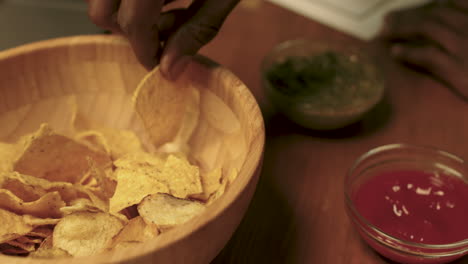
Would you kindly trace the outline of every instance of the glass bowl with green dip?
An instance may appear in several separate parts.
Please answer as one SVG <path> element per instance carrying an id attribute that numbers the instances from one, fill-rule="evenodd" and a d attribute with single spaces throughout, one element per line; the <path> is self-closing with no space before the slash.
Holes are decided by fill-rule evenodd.
<path id="1" fill-rule="evenodd" d="M 384 83 L 380 73 L 372 60 L 359 49 L 351 47 L 341 47 L 306 39 L 284 41 L 265 56 L 261 66 L 262 80 L 266 96 L 276 109 L 294 122 L 304 127 L 316 130 L 329 130 L 341 128 L 359 120 L 382 99 L 384 92 Z"/>

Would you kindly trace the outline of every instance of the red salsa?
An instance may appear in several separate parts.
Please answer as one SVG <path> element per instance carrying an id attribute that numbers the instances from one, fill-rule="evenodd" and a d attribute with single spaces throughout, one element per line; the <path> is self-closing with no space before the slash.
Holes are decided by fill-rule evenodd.
<path id="1" fill-rule="evenodd" d="M 457 242 L 468 238 L 468 184 L 458 177 L 446 175 L 440 172 L 408 171 L 402 170 L 381 173 L 361 185 L 352 198 L 358 212 L 372 224 L 383 231 L 397 238 L 418 243 L 431 244 L 443 244 Z"/>

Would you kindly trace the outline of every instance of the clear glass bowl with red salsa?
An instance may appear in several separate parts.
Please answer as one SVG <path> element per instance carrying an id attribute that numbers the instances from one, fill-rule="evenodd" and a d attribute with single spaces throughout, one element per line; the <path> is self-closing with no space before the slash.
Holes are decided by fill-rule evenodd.
<path id="1" fill-rule="evenodd" d="M 283 42 L 274 47 L 263 59 L 261 67 L 262 79 L 265 95 L 277 111 L 283 114 L 297 124 L 315 130 L 328 130 L 337 129 L 356 122 L 382 99 L 384 92 L 384 84 L 382 76 L 374 61 L 358 46 L 341 46 L 337 43 L 327 42 L 305 39 L 297 39 Z"/>
<path id="2" fill-rule="evenodd" d="M 345 202 L 348 214 L 354 225 L 364 241 L 384 257 L 400 263 L 429 264 L 450 262 L 468 254 L 468 166 L 461 158 L 435 148 L 402 144 L 392 144 L 378 147 L 367 152 L 357 160 L 347 174 L 345 182 Z"/>

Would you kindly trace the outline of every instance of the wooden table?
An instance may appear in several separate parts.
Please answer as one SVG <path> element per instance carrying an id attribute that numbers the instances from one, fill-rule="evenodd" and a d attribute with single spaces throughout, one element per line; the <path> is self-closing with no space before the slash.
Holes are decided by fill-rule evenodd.
<path id="1" fill-rule="evenodd" d="M 312 21 L 268 3 L 262 1 L 256 6 L 239 5 L 229 17 L 217 38 L 203 49 L 203 53 L 231 69 L 245 82 L 255 95 L 265 112 L 267 135 L 263 172 L 251 205 L 243 221 L 229 243 L 212 263 L 387 263 L 364 244 L 353 229 L 344 209 L 343 182 L 347 170 L 357 157 L 371 148 L 388 143 L 403 142 L 436 146 L 468 159 L 468 104 L 452 94 L 449 90 L 430 80 L 394 64 L 382 52 L 381 61 L 386 70 L 388 96 L 385 101 L 362 122 L 342 131 L 333 133 L 314 133 L 294 125 L 277 115 L 271 115 L 261 87 L 259 69 L 262 58 L 274 45 L 284 40 L 305 37 L 339 43 L 364 45 L 357 40 Z M 468 263 L 467 256 L 456 263 Z"/>

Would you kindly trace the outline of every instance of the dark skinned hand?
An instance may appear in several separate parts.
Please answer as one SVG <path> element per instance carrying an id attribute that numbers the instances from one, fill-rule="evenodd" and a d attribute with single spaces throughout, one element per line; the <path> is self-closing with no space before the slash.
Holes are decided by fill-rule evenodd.
<path id="1" fill-rule="evenodd" d="M 468 101 L 468 0 L 445 0 L 435 1 L 419 7 L 390 13 L 386 18 L 383 30 L 377 39 L 388 47 L 392 56 L 400 62 L 410 66 L 430 76 L 443 84 Z"/>
<path id="2" fill-rule="evenodd" d="M 195 55 L 199 50 L 216 36 L 225 19 L 240 0 L 193 0 L 192 4 L 186 9 L 178 9 L 162 12 L 163 6 L 175 0 L 87 0 L 89 17 L 98 26 L 116 33 L 124 35 L 130 42 L 136 56 L 142 65 L 149 70 L 160 64 L 162 73 L 169 79 L 174 79 L 183 71 L 191 56 Z"/>

